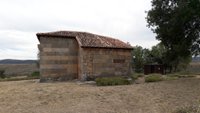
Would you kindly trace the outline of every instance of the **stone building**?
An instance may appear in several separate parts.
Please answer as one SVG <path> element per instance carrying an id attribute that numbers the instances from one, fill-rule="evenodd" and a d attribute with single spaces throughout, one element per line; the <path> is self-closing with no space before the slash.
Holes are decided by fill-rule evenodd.
<path id="1" fill-rule="evenodd" d="M 130 75 L 131 71 L 131 54 L 132 46 L 121 41 L 117 39 L 85 32 L 63 31 L 56 31 L 58 32 L 38 33 L 37 32 L 37 36 L 40 43 L 38 47 L 40 51 L 40 65 L 41 81 L 62 81 L 75 79 L 84 80 L 93 79 L 97 77 L 108 76 L 126 76 Z"/>

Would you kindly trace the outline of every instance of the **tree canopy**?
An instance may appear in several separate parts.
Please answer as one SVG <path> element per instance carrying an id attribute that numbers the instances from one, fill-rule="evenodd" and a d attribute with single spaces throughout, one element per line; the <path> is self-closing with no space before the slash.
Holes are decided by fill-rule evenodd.
<path id="1" fill-rule="evenodd" d="M 133 67 L 136 73 L 137 72 L 139 73 L 143 71 L 144 61 L 144 52 L 142 51 L 144 51 L 142 47 L 141 46 L 138 46 L 134 47 L 134 48 L 132 52 L 133 56 Z"/>
<path id="2" fill-rule="evenodd" d="M 188 59 L 193 55 L 199 55 L 200 47 L 200 0 L 152 0 L 152 9 L 150 9 L 147 13 L 147 17 L 146 17 L 148 25 L 156 35 L 156 39 L 160 40 L 161 42 L 164 46 L 166 50 L 165 55 L 167 56 L 165 62 L 166 60 L 167 65 L 172 66 L 176 72 L 176 70 L 178 65 L 183 61 L 186 59 Z"/>
<path id="3" fill-rule="evenodd" d="M 149 50 L 150 49 L 143 48 L 140 46 L 136 46 L 134 47 L 132 52 L 133 54 L 133 64 L 135 72 L 139 72 L 137 73 L 143 72 L 143 68 L 145 64 L 164 64 L 164 54 L 165 50 L 164 46 L 160 43 L 154 46 Z"/>

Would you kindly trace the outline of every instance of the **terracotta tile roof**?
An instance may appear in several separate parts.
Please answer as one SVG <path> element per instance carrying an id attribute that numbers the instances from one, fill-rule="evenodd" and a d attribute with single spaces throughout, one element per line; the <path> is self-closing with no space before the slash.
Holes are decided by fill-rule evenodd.
<path id="1" fill-rule="evenodd" d="M 36 34 L 39 40 L 40 40 L 41 35 L 42 36 L 49 36 L 66 37 L 75 37 L 81 47 L 89 47 L 106 48 L 117 48 L 126 49 L 130 49 L 134 48 L 132 46 L 121 41 L 117 39 L 112 38 L 104 36 L 102 36 L 90 33 L 85 32 L 69 31 L 57 31 L 55 32 L 39 33 Z"/>

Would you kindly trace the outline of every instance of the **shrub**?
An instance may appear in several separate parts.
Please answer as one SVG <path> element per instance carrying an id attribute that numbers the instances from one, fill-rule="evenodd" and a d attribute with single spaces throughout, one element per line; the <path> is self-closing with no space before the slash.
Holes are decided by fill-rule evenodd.
<path id="1" fill-rule="evenodd" d="M 95 77 L 93 76 L 86 76 L 86 79 L 84 80 L 89 81 L 94 81 L 95 79 Z"/>
<path id="2" fill-rule="evenodd" d="M 39 71 L 36 71 L 34 72 L 28 77 L 33 78 L 39 78 L 40 76 L 40 75 Z"/>
<path id="3" fill-rule="evenodd" d="M 177 77 L 182 78 L 187 78 L 196 77 L 193 75 L 180 75 Z"/>
<path id="4" fill-rule="evenodd" d="M 163 77 L 163 80 L 167 80 L 166 81 L 170 80 L 174 80 L 178 79 L 178 77 L 168 76 L 167 75 Z"/>
<path id="5" fill-rule="evenodd" d="M 97 86 L 105 86 L 120 85 L 126 85 L 131 84 L 129 83 L 131 82 L 126 79 L 122 77 L 100 77 L 102 78 L 97 78 L 95 79 Z"/>
<path id="6" fill-rule="evenodd" d="M 162 81 L 163 80 L 162 75 L 158 74 L 151 74 L 153 75 L 149 75 L 145 77 L 145 82 L 153 82 Z"/>
<path id="7" fill-rule="evenodd" d="M 2 81 L 18 81 L 25 80 L 29 80 L 34 79 L 29 77 L 19 78 L 12 77 L 10 78 L 0 79 L 0 83 Z"/>
<path id="8" fill-rule="evenodd" d="M 166 76 L 173 77 L 182 78 L 186 78 L 195 77 L 195 75 L 189 74 L 185 74 L 177 73 L 173 73 L 175 74 L 170 74 Z"/>
<path id="9" fill-rule="evenodd" d="M 166 76 L 173 77 L 177 77 L 177 79 L 180 75 L 181 74 L 175 73 L 171 74 L 173 73 L 169 74 Z"/>
<path id="10" fill-rule="evenodd" d="M 6 76 L 5 75 L 5 70 L 0 70 L 0 78 L 3 78 L 3 80 Z"/>
<path id="11" fill-rule="evenodd" d="M 143 77 L 145 75 L 141 73 L 135 73 L 132 75 L 131 76 L 132 81 L 134 81 L 138 79 L 139 77 Z"/>
<path id="12" fill-rule="evenodd" d="M 183 107 L 178 109 L 173 113 L 200 113 L 200 108 L 197 106 L 187 106 L 189 107 Z"/>
<path id="13" fill-rule="evenodd" d="M 144 77 L 144 74 L 139 74 L 136 76 L 140 77 Z"/>
<path id="14" fill-rule="evenodd" d="M 132 75 L 131 78 L 133 81 L 137 80 L 139 76 L 137 75 Z"/>

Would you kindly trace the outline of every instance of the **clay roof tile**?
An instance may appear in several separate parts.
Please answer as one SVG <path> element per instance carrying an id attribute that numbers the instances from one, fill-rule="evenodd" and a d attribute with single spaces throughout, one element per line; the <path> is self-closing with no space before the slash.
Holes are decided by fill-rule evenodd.
<path id="1" fill-rule="evenodd" d="M 39 40 L 41 36 L 45 36 L 49 37 L 47 36 L 65 37 L 63 38 L 68 37 L 75 37 L 81 47 L 89 47 L 110 48 L 115 48 L 128 49 L 132 49 L 132 46 L 117 39 L 112 38 L 110 37 L 98 35 L 90 33 L 85 32 L 69 31 L 57 31 L 55 32 L 39 33 L 36 34 Z"/>

